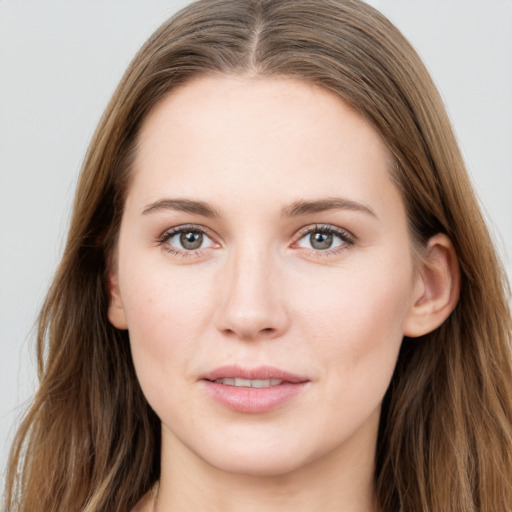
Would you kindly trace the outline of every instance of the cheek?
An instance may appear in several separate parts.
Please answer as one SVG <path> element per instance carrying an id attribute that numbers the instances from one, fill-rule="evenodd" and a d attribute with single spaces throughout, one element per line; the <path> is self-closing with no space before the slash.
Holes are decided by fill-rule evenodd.
<path id="1" fill-rule="evenodd" d="M 358 382 L 374 378 L 387 380 L 391 377 L 403 336 L 403 324 L 408 311 L 412 281 L 412 265 L 405 263 L 399 269 L 394 259 L 387 260 L 383 257 L 378 264 L 334 270 L 322 280 L 318 280 L 308 286 L 308 293 L 296 294 L 300 301 L 296 306 L 297 311 L 303 311 L 303 315 L 296 315 L 300 323 L 299 330 L 308 332 L 310 339 L 314 340 L 313 350 L 322 357 L 322 361 L 330 367 L 337 367 L 340 371 L 333 371 L 332 375 L 347 381 Z"/>
<path id="2" fill-rule="evenodd" d="M 140 383 L 150 403 L 161 393 L 168 393 L 168 385 L 178 385 L 177 376 L 190 373 L 190 365 L 200 349 L 199 340 L 203 339 L 208 322 L 211 291 L 206 280 L 197 281 L 185 272 L 171 272 L 169 265 L 139 265 L 137 259 L 126 260 L 126 268 L 131 270 L 120 276 L 120 281 L 126 284 L 122 290 L 123 304 L 127 320 L 133 360 Z"/>
<path id="3" fill-rule="evenodd" d="M 318 373 L 325 386 L 323 409 L 330 420 L 322 425 L 324 439 L 337 439 L 342 430 L 347 436 L 353 433 L 375 412 L 380 410 L 380 405 L 391 380 L 402 341 L 402 322 L 407 310 L 407 300 L 409 288 L 408 273 L 394 276 L 366 271 L 363 275 L 355 272 L 326 280 L 322 291 L 315 287 L 303 299 L 303 320 L 310 320 L 301 323 L 299 329 L 309 334 L 308 339 L 312 340 L 308 352 L 301 355 L 318 365 Z"/>
<path id="4" fill-rule="evenodd" d="M 149 339 L 163 342 L 170 337 L 181 339 L 181 343 L 186 343 L 187 339 L 181 338 L 183 334 L 191 333 L 200 328 L 204 322 L 203 318 L 208 315 L 207 308 L 213 293 L 211 283 L 190 266 L 178 266 L 169 264 L 164 257 L 150 258 L 144 255 L 133 254 L 124 261 L 124 271 L 120 267 L 120 282 L 125 284 L 121 291 L 123 304 L 126 314 L 130 332 L 138 337 L 139 331 L 146 336 L 151 334 Z"/>

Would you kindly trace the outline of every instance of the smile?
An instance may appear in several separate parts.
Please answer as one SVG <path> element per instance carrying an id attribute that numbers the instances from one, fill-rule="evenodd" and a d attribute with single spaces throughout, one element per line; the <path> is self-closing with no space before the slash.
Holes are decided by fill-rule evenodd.
<path id="1" fill-rule="evenodd" d="M 211 398 L 223 407 L 241 413 L 265 413 L 286 405 L 308 388 L 311 383 L 309 379 L 277 368 L 265 366 L 254 368 L 248 368 L 234 365 L 220 367 L 202 376 L 200 381 Z"/>
<path id="2" fill-rule="evenodd" d="M 215 383 L 222 384 L 228 386 L 242 387 L 253 388 L 262 388 L 281 385 L 283 381 L 278 379 L 256 379 L 252 380 L 240 378 L 222 378 L 214 381 Z"/>

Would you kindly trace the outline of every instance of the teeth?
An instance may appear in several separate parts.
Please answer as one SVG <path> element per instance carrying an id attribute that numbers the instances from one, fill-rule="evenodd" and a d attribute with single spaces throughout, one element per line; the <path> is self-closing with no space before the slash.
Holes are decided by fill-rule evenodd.
<path id="1" fill-rule="evenodd" d="M 282 384 L 282 380 L 276 379 L 265 379 L 267 380 L 256 379 L 252 380 L 239 378 L 224 378 L 215 380 L 215 383 L 238 387 L 244 387 L 261 388 L 275 386 Z"/>

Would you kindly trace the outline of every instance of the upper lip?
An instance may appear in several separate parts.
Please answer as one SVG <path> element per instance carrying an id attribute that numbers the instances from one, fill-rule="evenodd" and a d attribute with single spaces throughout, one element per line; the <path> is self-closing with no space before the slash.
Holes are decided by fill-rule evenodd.
<path id="1" fill-rule="evenodd" d="M 224 366 L 218 367 L 201 376 L 201 379 L 212 381 L 225 378 L 238 378 L 250 380 L 263 380 L 274 379 L 294 383 L 299 383 L 308 381 L 309 379 L 305 377 L 277 368 L 269 366 L 260 366 L 252 368 L 235 365 L 228 365 Z"/>

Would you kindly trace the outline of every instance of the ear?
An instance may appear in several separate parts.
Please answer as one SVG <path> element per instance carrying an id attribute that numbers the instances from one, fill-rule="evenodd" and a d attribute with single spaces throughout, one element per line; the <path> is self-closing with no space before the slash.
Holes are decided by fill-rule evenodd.
<path id="1" fill-rule="evenodd" d="M 425 252 L 422 257 L 417 271 L 416 284 L 412 304 L 404 324 L 404 335 L 410 337 L 417 337 L 429 333 L 441 325 L 446 320 L 457 304 L 460 291 L 460 274 L 457 256 L 451 240 L 445 234 L 437 234 L 430 239 Z"/>
<path id="2" fill-rule="evenodd" d="M 109 272 L 108 279 L 109 302 L 108 313 L 108 317 L 111 324 L 118 329 L 127 329 L 128 327 L 119 289 L 119 285 L 117 273 L 113 272 Z"/>

